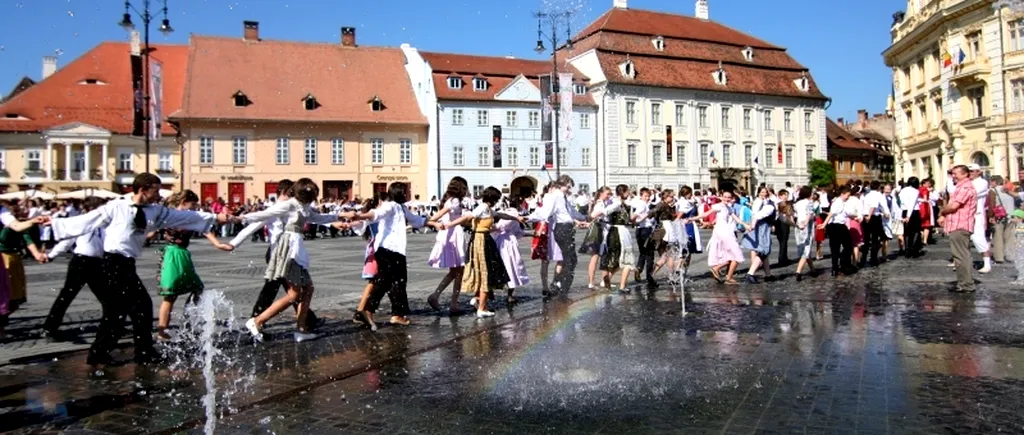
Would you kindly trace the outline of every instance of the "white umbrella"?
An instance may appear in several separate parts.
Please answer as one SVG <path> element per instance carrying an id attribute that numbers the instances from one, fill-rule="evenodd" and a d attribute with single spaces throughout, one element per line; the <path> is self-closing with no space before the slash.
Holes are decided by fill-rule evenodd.
<path id="1" fill-rule="evenodd" d="M 83 189 L 59 194 L 55 197 L 58 199 L 84 199 L 93 196 L 105 199 L 111 199 L 120 197 L 120 195 L 104 189 L 94 188 Z"/>
<path id="2" fill-rule="evenodd" d="M 161 198 L 165 199 L 171 196 L 173 193 L 172 191 L 165 189 L 160 189 L 159 192 Z M 119 196 L 122 198 L 129 199 L 133 196 L 133 192 L 130 192 Z"/>
<path id="3" fill-rule="evenodd" d="M 28 190 L 11 192 L 0 195 L 0 200 L 11 200 L 34 199 L 50 200 L 54 199 L 54 195 L 50 193 L 33 189 Z"/>

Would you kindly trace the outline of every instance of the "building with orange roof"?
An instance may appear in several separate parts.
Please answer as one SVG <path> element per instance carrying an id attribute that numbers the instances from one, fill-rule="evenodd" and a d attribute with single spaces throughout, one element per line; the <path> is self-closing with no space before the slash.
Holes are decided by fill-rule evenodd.
<path id="1" fill-rule="evenodd" d="M 627 0 L 613 0 L 612 8 L 571 39 L 573 44 L 561 47 L 558 56 L 565 56 L 569 64 L 590 79 L 590 92 L 599 108 L 600 127 L 596 154 L 603 157 L 596 170 L 600 184 L 677 188 L 683 185 L 702 188 L 728 183 L 751 187 L 761 183 L 780 187 L 786 182 L 805 183 L 807 163 L 813 159 L 826 159 L 825 110 L 828 100 L 816 85 L 807 68 L 792 58 L 784 49 L 710 20 L 707 0 L 696 0 L 694 16 L 629 8 Z"/>
<path id="2" fill-rule="evenodd" d="M 828 159 L 835 169 L 836 173 L 836 182 L 840 185 L 852 180 L 870 181 L 877 180 L 884 181 L 894 181 L 894 171 L 891 152 L 875 143 L 862 133 L 855 133 L 842 123 L 842 118 L 838 123 L 830 119 L 826 119 L 826 130 L 828 154 Z"/>
<path id="3" fill-rule="evenodd" d="M 198 192 L 203 200 L 222 198 L 229 202 L 274 196 L 279 180 L 309 177 L 321 185 L 323 198 L 367 198 L 394 182 L 407 183 L 414 194 L 426 195 L 428 174 L 426 142 L 429 127 L 406 72 L 404 55 L 400 48 L 358 46 L 355 29 L 344 26 L 339 43 L 310 43 L 261 39 L 258 22 L 243 22 L 243 37 L 191 36 L 188 52 L 189 66 L 180 110 L 169 117 L 180 125 L 184 139 L 187 173 L 185 185 Z"/>
<path id="4" fill-rule="evenodd" d="M 36 188 L 58 192 L 89 188 L 122 190 L 130 185 L 136 173 L 145 170 L 146 157 L 143 137 L 133 136 L 134 104 L 131 64 L 132 43 L 103 42 L 59 70 L 56 57 L 46 57 L 43 61 L 43 77 L 40 82 L 19 88 L 0 105 L 0 191 Z M 152 45 L 151 57 L 162 65 L 162 86 L 161 113 L 167 114 L 180 108 L 188 50 L 185 45 Z M 162 138 L 151 141 L 150 170 L 157 173 L 168 188 L 177 186 L 182 179 L 176 128 L 170 123 L 160 120 Z"/>

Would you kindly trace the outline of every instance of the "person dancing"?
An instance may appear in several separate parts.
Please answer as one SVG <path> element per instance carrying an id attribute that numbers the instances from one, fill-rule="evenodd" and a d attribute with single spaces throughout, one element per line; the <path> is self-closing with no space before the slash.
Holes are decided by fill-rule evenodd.
<path id="1" fill-rule="evenodd" d="M 453 289 L 449 310 L 452 315 L 460 313 L 459 298 L 466 259 L 466 234 L 462 227 L 453 227 L 442 231 L 438 231 L 433 248 L 427 263 L 435 269 L 449 269 L 433 293 L 428 298 L 428 304 L 436 311 L 440 311 L 441 307 L 438 300 L 442 292 L 451 284 Z M 460 177 L 455 177 L 450 181 L 442 202 L 442 208 L 430 218 L 428 222 L 438 222 L 445 224 L 458 219 L 463 215 L 463 200 L 467 195 L 468 187 L 465 180 Z"/>
<path id="2" fill-rule="evenodd" d="M 51 261 L 74 245 L 73 256 L 69 262 L 64 285 L 55 300 L 44 323 L 44 333 L 49 339 L 59 340 L 59 329 L 68 308 L 84 286 L 88 284 L 91 291 L 95 294 L 97 288 L 106 285 L 106 277 L 102 276 L 103 254 L 103 230 L 99 229 L 93 232 L 71 239 L 63 240 L 51 249 L 47 256 Z M 83 203 L 85 214 L 103 205 L 104 200 L 97 197 L 87 197 Z"/>
<path id="3" fill-rule="evenodd" d="M 568 292 L 571 288 L 577 263 L 577 258 L 575 246 L 575 226 L 586 226 L 586 217 L 574 209 L 568 202 L 567 192 L 574 187 L 574 180 L 569 175 L 561 175 L 555 182 L 556 188 L 543 197 L 543 206 L 531 213 L 527 222 L 536 222 L 547 221 L 550 229 L 549 244 L 549 259 L 556 262 L 556 270 L 553 282 L 554 292 L 543 293 L 545 297 L 558 293 Z"/>
<path id="4" fill-rule="evenodd" d="M 708 245 L 708 263 L 712 277 L 718 282 L 733 285 L 738 285 L 734 278 L 735 272 L 739 264 L 744 261 L 743 253 L 736 238 L 735 229 L 739 227 L 749 230 L 749 226 L 732 210 L 736 200 L 732 190 L 723 190 L 721 194 L 721 202 L 717 202 L 706 211 L 696 216 L 685 219 L 686 223 L 698 222 L 713 215 L 715 223 L 711 238 Z M 723 277 L 720 270 L 727 266 L 727 274 Z"/>

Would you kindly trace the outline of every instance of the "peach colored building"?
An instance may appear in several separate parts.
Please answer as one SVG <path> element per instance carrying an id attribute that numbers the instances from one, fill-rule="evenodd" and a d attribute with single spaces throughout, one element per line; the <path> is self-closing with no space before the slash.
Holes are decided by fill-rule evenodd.
<path id="1" fill-rule="evenodd" d="M 187 74 L 182 109 L 171 115 L 185 136 L 186 187 L 199 193 L 202 199 L 222 198 L 229 203 L 272 196 L 280 179 L 308 177 L 320 184 L 323 198 L 367 198 L 394 182 L 407 183 L 412 194 L 427 195 L 427 144 L 428 124 L 419 107 L 404 67 L 405 57 L 399 48 L 360 47 L 355 44 L 355 29 L 343 27 L 341 44 L 277 41 L 260 39 L 257 22 L 244 22 L 242 38 L 192 36 L 189 48 L 190 67 Z"/>

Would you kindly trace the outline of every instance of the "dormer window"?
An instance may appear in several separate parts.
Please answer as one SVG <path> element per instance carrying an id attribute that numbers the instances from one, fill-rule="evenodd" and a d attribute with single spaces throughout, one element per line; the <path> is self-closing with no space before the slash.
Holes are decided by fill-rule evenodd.
<path id="1" fill-rule="evenodd" d="M 586 86 L 585 84 L 581 83 L 577 83 L 573 85 L 574 94 L 579 95 L 585 95 L 587 91 Z"/>
<path id="2" fill-rule="evenodd" d="M 753 55 L 754 57 L 753 48 L 749 46 L 747 46 L 741 51 L 743 56 L 746 61 L 751 62 L 753 61 Z"/>
<path id="3" fill-rule="evenodd" d="M 376 112 L 380 112 L 386 109 L 386 107 L 378 96 L 374 96 L 369 102 L 372 111 Z"/>
<path id="4" fill-rule="evenodd" d="M 635 78 L 636 71 L 635 70 L 635 66 L 632 61 L 627 58 L 627 60 L 619 65 L 620 71 L 624 77 L 631 78 Z"/>
<path id="5" fill-rule="evenodd" d="M 252 104 L 252 101 L 241 91 L 237 91 L 233 96 L 234 107 L 246 107 Z"/>
<path id="6" fill-rule="evenodd" d="M 15 113 L 5 113 L 3 117 L 4 120 L 29 120 L 29 118 L 19 115 L 21 114 Z"/>
<path id="7" fill-rule="evenodd" d="M 303 105 L 305 110 L 310 111 L 315 110 L 321 106 L 318 102 L 316 98 L 311 94 L 307 94 L 303 99 Z"/>
<path id="8" fill-rule="evenodd" d="M 802 76 L 795 81 L 795 84 L 800 91 L 805 92 L 809 92 L 809 79 L 805 72 Z"/>
<path id="9" fill-rule="evenodd" d="M 463 89 L 463 81 L 461 77 L 455 76 L 449 76 L 447 82 L 448 80 L 448 87 L 451 89 Z"/>
<path id="10" fill-rule="evenodd" d="M 78 84 L 83 85 L 106 85 L 107 83 L 95 78 L 88 78 L 79 82 Z"/>
<path id="11" fill-rule="evenodd" d="M 486 91 L 488 88 L 488 83 L 486 79 L 481 77 L 473 78 L 474 91 Z"/>
<path id="12" fill-rule="evenodd" d="M 726 72 L 723 67 L 721 61 L 719 63 L 718 69 L 713 72 L 713 76 L 716 84 L 718 85 L 725 86 L 727 83 L 727 76 Z"/>
<path id="13" fill-rule="evenodd" d="M 653 38 L 652 39 L 652 43 L 657 51 L 664 51 L 664 38 L 661 36 L 657 36 Z"/>

